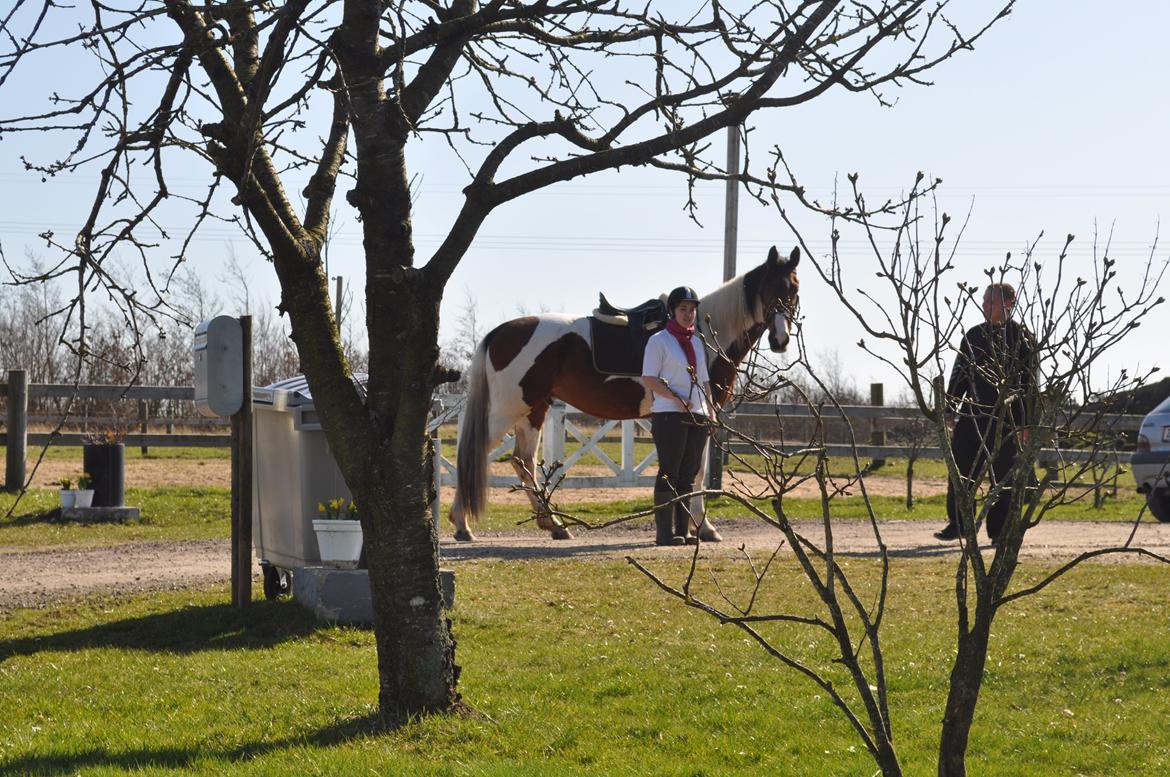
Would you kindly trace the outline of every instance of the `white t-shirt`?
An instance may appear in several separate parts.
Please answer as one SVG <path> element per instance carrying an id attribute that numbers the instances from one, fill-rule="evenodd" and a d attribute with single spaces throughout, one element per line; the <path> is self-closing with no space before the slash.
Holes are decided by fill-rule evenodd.
<path id="1" fill-rule="evenodd" d="M 696 355 L 696 375 L 692 378 L 684 350 L 674 335 L 664 329 L 651 336 L 647 342 L 643 361 L 642 376 L 664 379 L 671 391 L 689 401 L 691 412 L 700 415 L 707 415 L 709 411 L 707 398 L 702 388 L 709 378 L 703 345 L 697 333 L 692 339 Z M 655 394 L 650 412 L 686 412 L 674 397 L 668 398 Z"/>

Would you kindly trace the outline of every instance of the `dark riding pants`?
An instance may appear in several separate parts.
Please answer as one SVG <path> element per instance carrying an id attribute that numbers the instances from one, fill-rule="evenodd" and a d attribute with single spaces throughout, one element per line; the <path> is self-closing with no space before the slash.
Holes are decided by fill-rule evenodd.
<path id="1" fill-rule="evenodd" d="M 651 432 L 657 451 L 659 468 L 655 483 L 655 492 L 670 492 L 677 496 L 694 490 L 694 482 L 701 465 L 705 444 L 708 438 L 707 428 L 701 425 L 689 412 L 660 412 L 651 415 Z"/>
<path id="2" fill-rule="evenodd" d="M 947 498 L 948 519 L 951 525 L 959 526 L 961 499 L 973 498 L 978 484 L 984 484 L 989 494 L 1005 482 L 1019 454 L 1019 445 L 1015 434 L 1006 430 L 990 419 L 961 415 L 952 437 L 951 449 L 959 472 L 968 480 L 965 484 L 948 483 Z M 1012 484 L 998 489 L 994 502 L 987 506 L 986 526 L 989 537 L 996 539 L 1003 527 L 1010 508 Z M 986 465 L 990 453 L 992 464 L 989 473 Z"/>

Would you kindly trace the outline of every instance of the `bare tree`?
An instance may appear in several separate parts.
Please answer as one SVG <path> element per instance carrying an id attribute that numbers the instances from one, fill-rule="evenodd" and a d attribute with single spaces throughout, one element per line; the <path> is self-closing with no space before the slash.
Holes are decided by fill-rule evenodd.
<path id="1" fill-rule="evenodd" d="M 27 370 L 30 382 L 56 382 L 64 378 L 65 370 L 58 356 L 60 332 L 49 325 L 52 315 L 65 306 L 66 301 L 57 287 L 47 284 L 36 286 L 0 286 L 0 362 L 8 369 L 19 368 Z M 34 273 L 43 272 L 44 266 L 39 257 L 29 253 L 28 263 Z"/>
<path id="2" fill-rule="evenodd" d="M 485 334 L 480 323 L 478 304 L 469 287 L 465 287 L 463 301 L 455 336 L 446 342 L 441 349 L 440 361 L 443 366 L 460 373 L 459 379 L 446 386 L 451 392 L 466 393 L 467 381 L 464 373 L 470 364 L 479 343 Z"/>
<path id="3" fill-rule="evenodd" d="M 820 260 L 810 251 L 818 272 L 867 333 L 861 347 L 880 361 L 896 366 L 946 458 L 951 486 L 958 496 L 960 552 L 955 572 L 956 644 L 941 730 L 937 769 L 941 777 L 965 776 L 967 745 L 979 697 L 994 618 L 1015 600 L 1037 593 L 1087 559 L 1109 554 L 1129 554 L 1170 562 L 1134 543 L 1142 516 L 1118 529 L 1117 545 L 1076 555 L 1034 584 L 1012 589 L 1024 535 L 1053 509 L 1082 497 L 1074 482 L 1111 458 L 1113 419 L 1101 397 L 1132 390 L 1148 376 L 1126 374 L 1105 383 L 1097 378 L 1099 362 L 1163 300 L 1155 294 L 1166 264 L 1150 259 L 1143 272 L 1121 284 L 1106 244 L 1093 264 L 1093 276 L 1076 276 L 1067 255 L 1070 235 L 1058 256 L 1041 258 L 1033 243 L 1018 260 L 1009 256 L 981 278 L 957 278 L 944 213 L 928 235 L 915 203 L 886 231 L 863 219 L 873 267 L 886 285 L 857 289 L 846 280 L 837 250 Z M 679 600 L 745 632 L 775 658 L 813 680 L 847 718 L 884 775 L 901 775 L 881 630 L 888 602 L 889 560 L 881 525 L 870 504 L 854 442 L 854 475 L 845 483 L 829 479 L 823 432 L 819 427 L 803 444 L 770 445 L 729 429 L 732 438 L 749 444 L 762 461 L 738 455 L 741 467 L 753 471 L 767 486 L 763 491 L 731 488 L 718 491 L 777 529 L 815 595 L 813 612 L 764 612 L 762 591 L 778 574 L 775 558 L 749 559 L 749 581 L 738 589 L 718 579 L 704 591 L 693 564 L 681 583 L 672 583 L 637 561 L 631 562 Z M 1033 347 L 992 349 L 978 364 L 980 376 L 996 388 L 996 400 L 981 411 L 998 420 L 984 426 L 982 463 L 972 470 L 960 469 L 950 446 L 947 401 L 937 376 L 953 358 L 965 313 L 973 312 L 979 282 L 1007 279 L 1020 286 L 1016 315 L 1034 334 Z M 873 580 L 845 570 L 833 545 L 835 499 L 847 488 L 865 500 L 878 564 Z M 815 481 L 822 500 L 821 531 L 803 534 L 785 510 L 785 494 L 802 481 Z M 821 667 L 800 655 L 806 632 L 825 635 L 836 648 L 832 662 Z M 978 534 L 1000 498 L 1006 500 L 1006 517 L 990 549 L 980 547 Z M 1042 449 L 1052 445 L 1063 463 L 1062 481 L 1034 474 Z M 840 406 L 805 395 L 820 428 Z M 1009 471 L 989 464 L 1022 441 Z M 769 495 L 775 512 L 762 511 L 754 500 Z M 829 390 L 814 368 L 807 371 L 821 391 Z M 1016 405 L 1028 410 L 1013 416 Z"/>
<path id="4" fill-rule="evenodd" d="M 689 182 L 735 178 L 761 197 L 774 190 L 821 211 L 778 159 L 784 177 L 722 168 L 706 139 L 725 128 L 746 125 L 757 111 L 804 104 L 835 88 L 886 101 L 898 86 L 923 83 L 932 67 L 972 47 L 1013 5 L 1007 0 L 972 28 L 947 18 L 945 4 L 898 0 L 876 6 L 832 0 L 686 6 L 667 1 L 628 7 L 618 0 L 454 1 L 296 0 L 275 4 L 244 0 L 155 0 L 76 7 L 36 0 L 17 4 L 3 19 L 0 86 L 35 74 L 46 100 L 0 120 L 5 141 L 25 133 L 57 132 L 65 147 L 57 160 L 28 162 L 37 175 L 64 175 L 92 165 L 101 171 L 92 206 L 73 241 L 44 235 L 62 258 L 36 278 L 75 277 L 78 294 L 63 314 L 76 325 L 81 352 L 88 332 L 84 291 L 99 285 L 120 308 L 132 333 L 165 311 L 166 285 L 194 235 L 208 223 L 236 223 L 274 266 L 293 339 L 338 465 L 360 504 L 373 594 L 382 715 L 389 719 L 457 707 L 455 642 L 441 608 L 435 528 L 428 518 L 425 425 L 434 387 L 456 377 L 438 364 L 438 312 L 447 281 L 495 208 L 559 182 L 631 165 L 681 173 Z M 357 391 L 331 308 L 322 260 L 338 185 L 361 225 L 365 260 L 365 320 L 370 348 L 368 392 Z M 450 151 L 468 170 L 463 202 L 439 248 L 420 264 L 414 246 L 408 146 Z M 171 190 L 172 161 L 184 155 L 208 172 L 206 191 L 180 197 Z M 128 289 L 106 272 L 115 251 L 155 266 L 144 288 Z M 97 58 L 92 82 L 79 85 L 77 68 L 55 83 L 48 59 L 80 53 Z M 160 255 L 158 221 L 186 206 L 186 229 L 168 261 Z"/>

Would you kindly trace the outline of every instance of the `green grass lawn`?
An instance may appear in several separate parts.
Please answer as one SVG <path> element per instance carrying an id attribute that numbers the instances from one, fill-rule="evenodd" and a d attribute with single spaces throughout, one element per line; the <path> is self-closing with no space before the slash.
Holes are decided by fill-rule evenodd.
<path id="1" fill-rule="evenodd" d="M 142 521 L 130 523 L 85 523 L 60 521 L 57 517 L 58 495 L 55 490 L 32 489 L 21 499 L 11 517 L 5 518 L 16 499 L 16 495 L 0 492 L 0 546 L 27 546 L 112 544 L 137 540 L 165 540 L 230 538 L 230 488 L 168 486 L 156 488 L 127 488 L 124 503 L 141 508 Z"/>
<path id="2" fill-rule="evenodd" d="M 0 491 L 0 546 L 36 547 L 53 545 L 108 544 L 138 540 L 168 540 L 226 538 L 230 536 L 230 490 L 223 488 L 195 487 L 128 488 L 125 503 L 141 508 L 141 523 L 66 523 L 56 519 L 57 492 L 35 488 L 23 497 L 11 517 L 4 518 L 17 497 Z M 1094 508 L 1090 498 L 1052 510 L 1047 517 L 1053 520 L 1130 521 L 1138 514 L 1144 502 L 1142 497 L 1123 488 L 1116 499 L 1108 499 L 1102 509 Z M 595 503 L 573 502 L 573 490 L 566 489 L 555 494 L 558 508 L 589 525 L 601 525 L 618 517 L 649 509 L 652 498 L 649 488 L 644 498 Z M 945 520 L 945 496 L 918 497 L 914 509 L 907 509 L 902 497 L 874 496 L 869 498 L 874 512 L 881 520 L 910 520 L 937 522 Z M 526 505 L 489 505 L 488 513 L 471 526 L 474 531 L 538 531 Z M 709 511 L 717 522 L 756 520 L 740 505 L 725 497 L 710 500 Z M 835 498 L 831 504 L 835 520 L 860 520 L 869 517 L 863 500 L 857 496 Z M 822 513 L 819 499 L 786 497 L 784 504 L 787 515 L 797 519 L 819 519 Z M 447 519 L 452 491 L 444 488 L 442 532 L 449 533 L 450 525 Z M 758 507 L 767 509 L 767 501 L 759 500 Z M 649 523 L 649 516 L 634 520 Z"/>
<path id="3" fill-rule="evenodd" d="M 875 767 L 838 713 L 809 681 L 784 668 L 732 627 L 723 627 L 662 594 L 627 564 L 610 560 L 460 563 L 454 619 L 463 694 L 478 716 L 429 718 L 385 734 L 368 725 L 376 698 L 375 655 L 370 631 L 316 625 L 295 603 L 257 601 L 245 615 L 229 607 L 224 589 L 164 593 L 118 600 L 99 598 L 5 615 L 0 636 L 0 774 L 386 774 L 465 775 L 634 774 L 871 775 Z M 968 762 L 973 775 L 1163 775 L 1170 767 L 1170 637 L 1165 614 L 1167 571 L 1150 565 L 1083 566 L 1044 594 L 1013 606 L 998 619 Z M 953 562 L 896 559 L 884 638 L 897 745 L 908 775 L 932 775 L 953 640 Z M 762 599 L 771 608 L 816 613 L 810 591 L 785 563 Z M 771 634 L 796 657 L 822 668 L 830 654 L 823 634 L 788 626 Z M 727 561 L 717 570 L 729 595 L 743 595 L 749 581 L 743 564 Z M 847 561 L 865 598 L 873 596 L 874 564 Z M 654 566 L 677 583 L 686 568 L 679 556 L 666 557 Z M 1045 570 L 1024 565 L 1020 584 Z M 697 591 L 713 597 L 704 569 Z"/>
<path id="4" fill-rule="evenodd" d="M 124 451 L 126 461 L 146 459 L 157 460 L 179 459 L 183 460 L 202 459 L 230 459 L 230 449 L 226 447 L 150 447 L 144 456 L 140 447 L 126 445 Z M 48 447 L 45 453 L 45 459 L 54 461 L 75 460 L 80 463 L 82 456 L 82 448 L 75 446 L 54 446 Z M 30 468 L 41 454 L 41 447 L 29 446 L 27 453 L 27 463 Z M 0 459 L 6 454 L 6 448 L 0 445 Z"/>

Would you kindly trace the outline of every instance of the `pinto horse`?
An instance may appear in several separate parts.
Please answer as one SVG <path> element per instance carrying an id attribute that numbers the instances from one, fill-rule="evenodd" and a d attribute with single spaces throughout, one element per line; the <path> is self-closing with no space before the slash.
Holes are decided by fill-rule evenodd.
<path id="1" fill-rule="evenodd" d="M 516 435 L 512 463 L 531 500 L 538 525 L 557 539 L 571 538 L 570 533 L 535 495 L 534 456 L 544 420 L 554 397 L 589 415 L 605 419 L 631 419 L 649 416 L 653 397 L 638 377 L 607 375 L 594 369 L 589 318 L 545 313 L 507 321 L 489 332 L 478 346 L 469 373 L 469 396 L 460 429 L 457 457 L 457 488 L 450 516 L 458 542 L 474 540 L 467 521 L 484 510 L 487 486 L 488 454 L 511 428 Z M 799 282 L 795 270 L 801 255 L 796 247 L 785 262 L 773 246 L 765 262 L 701 298 L 698 325 L 708 363 L 713 399 L 718 407 L 731 400 L 737 367 L 768 329 L 770 350 L 783 353 L 789 341 L 789 324 L 797 306 Z M 704 511 L 702 495 L 694 496 L 691 515 L 703 518 L 698 532 L 705 540 L 719 540 Z"/>

